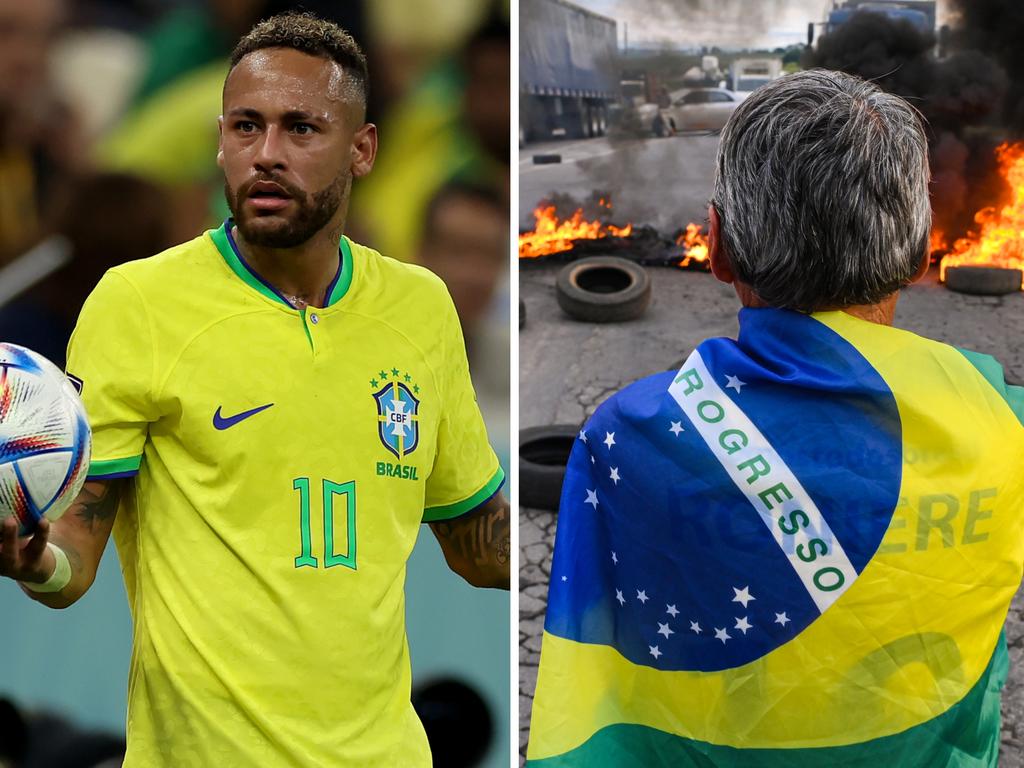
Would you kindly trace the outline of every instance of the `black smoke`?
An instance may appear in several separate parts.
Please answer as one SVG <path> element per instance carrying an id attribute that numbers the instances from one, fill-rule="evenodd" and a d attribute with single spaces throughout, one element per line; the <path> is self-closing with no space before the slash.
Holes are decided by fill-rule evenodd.
<path id="1" fill-rule="evenodd" d="M 1009 77 L 1010 85 L 999 107 L 1001 123 L 1015 137 L 1024 136 L 1024 17 L 1019 0 L 953 0 L 957 18 L 950 35 L 950 45 L 959 50 L 977 50 L 1000 65 Z"/>
<path id="2" fill-rule="evenodd" d="M 894 20 L 880 13 L 858 12 L 833 32 L 820 38 L 817 48 L 806 50 L 802 63 L 805 68 L 819 67 L 847 72 L 875 82 L 885 90 L 906 97 L 920 96 L 930 78 L 932 63 L 931 52 L 937 42 L 932 34 L 922 32 L 905 19 Z"/>
<path id="3" fill-rule="evenodd" d="M 980 47 L 977 43 L 987 38 L 985 33 L 957 28 L 948 38 L 940 57 L 935 34 L 923 31 L 905 19 L 894 19 L 883 14 L 866 11 L 855 13 L 850 20 L 819 40 L 817 48 L 804 51 L 803 67 L 822 67 L 844 71 L 872 81 L 886 91 L 904 97 L 920 111 L 927 122 L 931 156 L 933 209 L 937 226 L 953 238 L 971 229 L 975 211 L 1005 198 L 1009 192 L 996 170 L 995 146 L 1020 134 L 1006 117 L 1014 113 L 1014 90 L 1020 87 L 1007 73 L 1024 61 L 1019 45 Z M 994 25 L 994 15 L 960 14 L 961 24 L 978 23 L 977 16 Z M 1010 2 L 960 0 L 961 6 L 1009 6 Z"/>
<path id="4" fill-rule="evenodd" d="M 953 51 L 948 57 L 935 62 L 932 80 L 922 108 L 935 129 L 958 131 L 970 126 L 988 124 L 998 129 L 1002 124 L 1000 104 L 1004 101 L 1010 84 L 1009 79 L 1001 66 L 983 53 L 973 50 Z"/>
<path id="5" fill-rule="evenodd" d="M 1008 86 L 1007 75 L 997 62 L 976 50 L 958 50 L 941 59 L 935 55 L 936 36 L 921 30 L 905 19 L 894 19 L 880 13 L 864 11 L 857 13 L 835 31 L 821 38 L 817 49 L 807 49 L 802 62 L 805 68 L 820 67 L 848 72 L 872 81 L 884 90 L 904 97 L 918 108 L 927 119 L 936 137 L 945 131 L 959 132 L 968 126 L 997 121 Z"/>

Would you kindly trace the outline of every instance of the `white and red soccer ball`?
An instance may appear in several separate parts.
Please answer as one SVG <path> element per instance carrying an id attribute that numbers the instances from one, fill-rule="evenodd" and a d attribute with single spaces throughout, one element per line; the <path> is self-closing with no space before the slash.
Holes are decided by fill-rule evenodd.
<path id="1" fill-rule="evenodd" d="M 19 535 L 31 533 L 43 516 L 55 521 L 61 516 L 80 491 L 88 471 L 91 453 L 91 433 L 83 404 L 75 388 L 64 374 L 46 358 L 22 346 L 0 342 L 0 519 L 13 515 L 19 520 Z"/>

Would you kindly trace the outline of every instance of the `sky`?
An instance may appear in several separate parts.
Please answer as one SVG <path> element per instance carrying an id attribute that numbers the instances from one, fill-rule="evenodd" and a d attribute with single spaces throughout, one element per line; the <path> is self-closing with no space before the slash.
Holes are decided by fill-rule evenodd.
<path id="1" fill-rule="evenodd" d="M 687 47 L 708 46 L 762 48 L 775 48 L 806 42 L 808 22 L 823 22 L 832 3 L 828 0 L 571 0 L 577 4 L 618 21 L 619 46 L 623 46 L 624 26 L 628 25 L 629 47 Z M 940 24 L 942 19 L 942 7 L 945 3 L 939 2 Z"/>

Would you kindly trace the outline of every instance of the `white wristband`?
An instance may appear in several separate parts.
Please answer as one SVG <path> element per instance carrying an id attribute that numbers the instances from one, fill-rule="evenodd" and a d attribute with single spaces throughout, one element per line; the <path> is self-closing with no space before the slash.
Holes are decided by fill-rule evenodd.
<path id="1" fill-rule="evenodd" d="M 48 542 L 47 546 L 52 552 L 55 559 L 55 569 L 51 576 L 43 583 L 20 582 L 29 590 L 39 593 L 51 593 L 60 591 L 69 584 L 72 575 L 69 561 L 65 552 L 59 546 Z"/>

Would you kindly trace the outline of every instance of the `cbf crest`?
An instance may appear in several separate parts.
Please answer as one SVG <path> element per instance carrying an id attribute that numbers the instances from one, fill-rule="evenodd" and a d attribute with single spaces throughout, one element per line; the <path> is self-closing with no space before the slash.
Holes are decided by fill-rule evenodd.
<path id="1" fill-rule="evenodd" d="M 399 461 L 416 449 L 419 442 L 419 410 L 420 400 L 416 397 L 420 389 L 408 373 L 403 374 L 396 367 L 389 370 L 382 370 L 370 382 L 371 387 L 377 389 L 373 394 L 377 409 L 378 435 L 384 447 L 397 457 Z"/>

